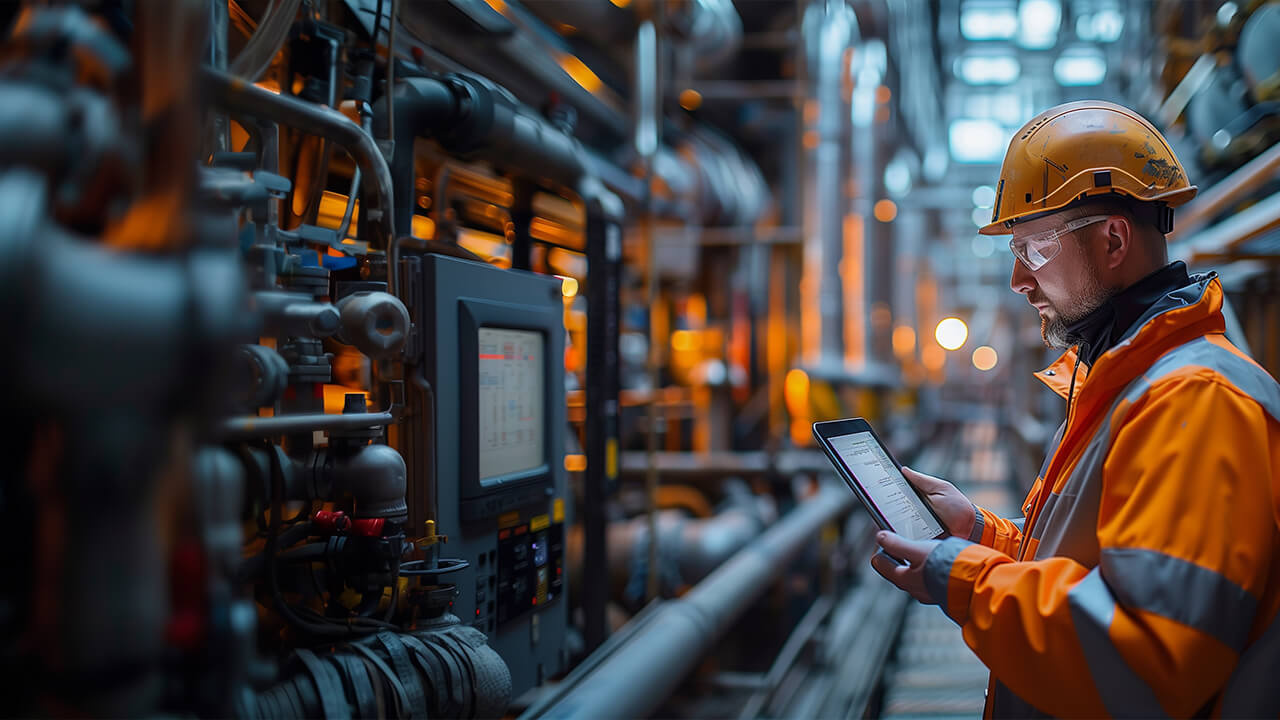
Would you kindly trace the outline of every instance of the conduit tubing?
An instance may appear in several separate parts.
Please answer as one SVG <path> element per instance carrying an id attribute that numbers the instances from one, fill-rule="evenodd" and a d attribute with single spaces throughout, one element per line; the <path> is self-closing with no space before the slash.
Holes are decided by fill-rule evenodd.
<path id="1" fill-rule="evenodd" d="M 822 526 L 845 515 L 854 505 L 854 495 L 842 486 L 826 485 L 817 495 L 794 510 L 752 544 L 743 549 L 682 598 L 661 604 L 647 623 L 645 632 L 617 650 L 539 717 L 554 718 L 645 717 L 657 709 L 733 622 L 752 604 Z"/>
<path id="2" fill-rule="evenodd" d="M 202 72 L 202 80 L 214 103 L 227 110 L 280 123 L 329 140 L 343 147 L 355 160 L 361 171 L 362 197 L 377 199 L 377 208 L 361 208 L 361 218 L 375 223 L 383 240 L 383 248 L 390 249 L 395 235 L 392 198 L 392 181 L 389 167 L 372 136 L 340 112 L 331 108 L 276 94 L 225 73 L 205 68 Z M 391 273 L 391 284 L 395 285 L 395 274 Z"/>

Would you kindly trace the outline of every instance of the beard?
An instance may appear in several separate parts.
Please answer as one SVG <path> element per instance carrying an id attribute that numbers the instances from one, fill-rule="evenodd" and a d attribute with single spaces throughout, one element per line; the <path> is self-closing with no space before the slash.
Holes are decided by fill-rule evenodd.
<path id="1" fill-rule="evenodd" d="M 1049 348 L 1065 349 L 1079 343 L 1081 339 L 1069 331 L 1069 327 L 1082 319 L 1106 302 L 1115 293 L 1111 289 L 1104 287 L 1098 279 L 1093 267 L 1088 267 L 1084 273 L 1085 283 L 1072 298 L 1060 304 L 1051 303 L 1045 296 L 1035 293 L 1028 296 L 1032 301 L 1048 305 L 1041 315 L 1042 325 L 1041 329 L 1042 339 Z"/>

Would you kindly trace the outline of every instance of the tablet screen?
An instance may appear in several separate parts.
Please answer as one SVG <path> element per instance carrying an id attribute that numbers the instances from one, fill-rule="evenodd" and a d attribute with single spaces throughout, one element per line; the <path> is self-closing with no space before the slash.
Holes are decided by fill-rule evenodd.
<path id="1" fill-rule="evenodd" d="M 828 438 L 829 442 L 876 507 L 895 531 L 907 538 L 918 540 L 935 538 L 943 532 L 941 526 L 870 432 L 860 432 Z"/>

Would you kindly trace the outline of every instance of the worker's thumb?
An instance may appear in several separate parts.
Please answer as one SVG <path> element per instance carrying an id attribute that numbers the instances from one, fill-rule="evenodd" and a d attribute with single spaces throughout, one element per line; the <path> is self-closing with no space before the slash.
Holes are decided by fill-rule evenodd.
<path id="1" fill-rule="evenodd" d="M 935 477 L 918 472 L 904 465 L 902 469 L 904 475 L 911 484 L 920 490 L 926 493 L 936 493 L 944 491 L 950 483 Z"/>

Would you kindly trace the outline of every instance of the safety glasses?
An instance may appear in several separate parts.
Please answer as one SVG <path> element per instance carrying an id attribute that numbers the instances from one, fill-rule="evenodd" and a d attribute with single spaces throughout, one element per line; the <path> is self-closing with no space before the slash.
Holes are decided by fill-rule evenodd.
<path id="1" fill-rule="evenodd" d="M 1061 227 L 1010 240 L 1009 246 L 1014 255 L 1031 271 L 1037 271 L 1061 252 L 1061 237 L 1084 227 L 1107 219 L 1111 215 L 1095 215 L 1072 220 Z"/>

